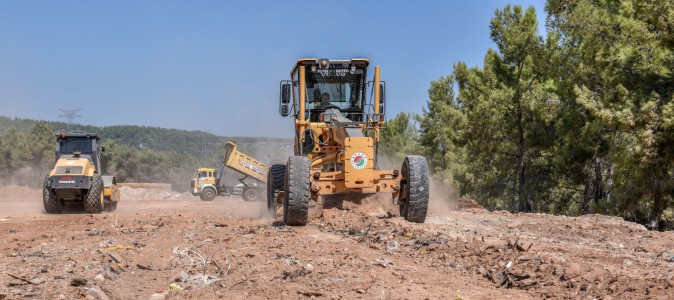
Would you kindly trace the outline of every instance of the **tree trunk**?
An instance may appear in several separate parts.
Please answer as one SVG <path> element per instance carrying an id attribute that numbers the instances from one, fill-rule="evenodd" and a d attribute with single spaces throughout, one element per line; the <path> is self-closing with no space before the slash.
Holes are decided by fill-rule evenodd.
<path id="1" fill-rule="evenodd" d="M 581 209 L 581 214 L 587 214 L 589 211 L 589 204 L 594 194 L 594 181 L 592 177 L 592 173 L 590 170 L 594 160 L 593 159 L 590 163 L 583 168 L 584 178 L 584 186 L 585 186 L 582 198 Z"/>
<path id="2" fill-rule="evenodd" d="M 611 201 L 611 193 L 614 182 L 613 180 L 613 176 L 615 168 L 615 163 L 613 163 L 609 162 L 609 166 L 607 172 L 606 180 L 605 199 L 606 203 L 610 203 Z"/>
<path id="3" fill-rule="evenodd" d="M 652 230 L 664 230 L 664 225 L 662 221 L 662 214 L 666 207 L 667 201 L 665 198 L 664 191 L 663 183 L 667 182 L 670 177 L 667 170 L 656 164 L 651 164 L 650 167 L 651 172 L 654 172 L 651 175 L 653 181 L 652 188 L 653 206 L 651 210 L 650 216 L 650 220 L 649 224 Z"/>
<path id="4" fill-rule="evenodd" d="M 525 147 L 524 130 L 523 125 L 521 105 L 518 105 L 517 119 L 518 123 L 518 151 L 517 155 L 518 165 L 517 177 L 518 183 L 518 210 L 521 212 L 530 211 L 530 207 L 527 202 L 526 196 L 525 183 L 526 179 L 525 168 Z"/>
<path id="5" fill-rule="evenodd" d="M 651 211 L 650 222 L 650 226 L 652 230 L 661 230 L 660 226 L 662 214 L 664 210 L 664 201 L 663 196 L 658 185 L 655 189 L 653 192 L 653 206 Z"/>
<path id="6" fill-rule="evenodd" d="M 595 182 L 595 188 L 594 197 L 593 199 L 596 205 L 600 200 L 603 199 L 604 195 L 603 174 L 602 175 L 603 163 L 604 161 L 602 157 L 597 157 L 595 160 L 594 166 L 595 176 L 594 178 Z"/>

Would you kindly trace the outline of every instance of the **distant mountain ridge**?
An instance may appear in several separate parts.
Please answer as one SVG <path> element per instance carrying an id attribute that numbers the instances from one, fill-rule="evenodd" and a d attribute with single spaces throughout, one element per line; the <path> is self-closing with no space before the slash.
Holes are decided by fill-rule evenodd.
<path id="1" fill-rule="evenodd" d="M 263 143 L 277 143 L 287 145 L 292 144 L 292 139 L 268 137 L 253 137 L 219 136 L 208 132 L 131 125 L 98 126 L 73 124 L 73 131 L 95 132 L 101 135 L 104 140 L 111 139 L 120 144 L 140 149 L 148 149 L 165 152 L 173 152 L 191 155 L 195 157 L 207 157 L 212 155 L 215 150 L 220 148 L 223 141 L 234 140 L 244 149 L 253 147 L 251 145 Z M 20 118 L 13 118 L 5 116 L 0 116 L 0 136 L 11 128 L 16 128 L 19 132 L 27 130 L 37 120 Z M 60 131 L 67 127 L 67 122 L 45 121 L 56 131 Z"/>

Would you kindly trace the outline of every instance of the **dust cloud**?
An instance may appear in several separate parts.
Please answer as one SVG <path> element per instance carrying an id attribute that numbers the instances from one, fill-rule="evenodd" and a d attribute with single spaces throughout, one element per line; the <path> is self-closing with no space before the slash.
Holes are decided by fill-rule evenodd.
<path id="1" fill-rule="evenodd" d="M 49 171 L 31 167 L 24 167 L 17 170 L 0 173 L 0 218 L 9 214 L 41 213 L 44 211 L 42 200 L 42 186 L 44 183 L 45 176 L 47 176 Z"/>
<path id="2" fill-rule="evenodd" d="M 429 214 L 446 214 L 456 209 L 457 204 L 460 197 L 459 192 L 454 188 L 446 185 L 439 180 L 431 179 L 429 184 L 430 192 L 429 206 L 428 211 Z"/>
<path id="3" fill-rule="evenodd" d="M 44 183 L 45 177 L 49 174 L 49 170 L 45 169 L 35 168 L 30 166 L 26 166 L 13 171 L 4 172 L 0 173 L 0 186 L 10 186 L 14 185 L 19 186 L 23 186 L 37 188 L 41 188 Z"/>
<path id="4" fill-rule="evenodd" d="M 446 214 L 453 210 L 456 210 L 458 202 L 460 198 L 460 194 L 457 189 L 444 183 L 440 180 L 431 176 L 429 184 L 430 192 L 429 207 L 428 214 Z M 404 158 L 403 154 L 392 155 L 380 153 L 379 155 L 378 166 L 382 169 L 395 169 L 400 170 L 403 164 Z M 394 158 L 396 157 L 402 157 L 400 158 Z"/>
<path id="5" fill-rule="evenodd" d="M 40 189 L 15 185 L 6 185 L 1 187 L 0 188 L 0 218 L 5 218 L 11 214 L 42 213 L 44 210 L 42 200 L 42 190 Z"/>

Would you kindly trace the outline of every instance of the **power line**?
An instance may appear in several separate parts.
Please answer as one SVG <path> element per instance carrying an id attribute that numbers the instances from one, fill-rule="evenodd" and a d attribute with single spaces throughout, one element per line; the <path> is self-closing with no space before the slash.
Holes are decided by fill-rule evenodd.
<path id="1" fill-rule="evenodd" d="M 77 112 L 81 111 L 81 109 L 68 110 L 64 109 L 58 109 L 63 112 L 63 114 L 58 116 L 60 118 L 65 118 L 66 120 L 67 126 L 67 130 L 69 131 L 71 130 L 71 126 L 74 122 L 74 118 L 78 118 L 83 116 L 77 114 Z"/>

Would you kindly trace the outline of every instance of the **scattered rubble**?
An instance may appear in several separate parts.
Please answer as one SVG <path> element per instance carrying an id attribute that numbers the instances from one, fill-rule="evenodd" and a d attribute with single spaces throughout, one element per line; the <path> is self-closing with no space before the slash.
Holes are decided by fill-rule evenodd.
<path id="1" fill-rule="evenodd" d="M 426 224 L 411 224 L 397 217 L 395 210 L 378 208 L 369 213 L 362 208 L 348 206 L 325 209 L 305 227 L 272 226 L 272 220 L 259 217 L 266 203 L 250 203 L 239 200 L 206 202 L 195 199 L 161 199 L 161 192 L 147 198 L 132 198 L 120 203 L 117 212 L 94 215 L 78 213 L 52 215 L 3 212 L 0 228 L 5 243 L 0 243 L 0 269 L 5 275 L 0 276 L 0 300 L 21 298 L 80 299 L 256 298 L 395 298 L 406 297 L 435 299 L 438 295 L 459 299 L 526 298 L 664 298 L 674 293 L 674 232 L 648 232 L 640 225 L 605 216 L 564 217 L 541 214 L 511 214 L 507 212 L 488 212 L 475 207 L 429 215 Z M 32 195 L 0 200 L 21 203 L 41 200 L 37 189 Z M 125 186 L 129 193 L 141 193 Z"/>

